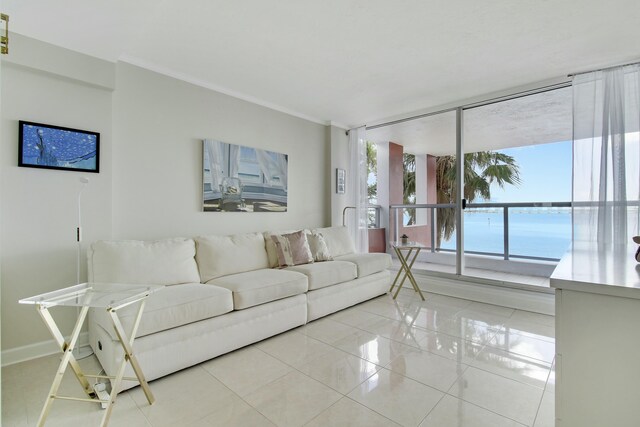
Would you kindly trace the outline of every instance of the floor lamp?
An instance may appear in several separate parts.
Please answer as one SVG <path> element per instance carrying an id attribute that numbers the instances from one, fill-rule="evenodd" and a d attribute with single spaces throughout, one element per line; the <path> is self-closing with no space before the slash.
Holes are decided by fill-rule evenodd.
<path id="1" fill-rule="evenodd" d="M 81 256 L 82 241 L 81 208 L 81 197 L 83 191 L 89 183 L 89 178 L 85 177 L 81 177 L 79 180 L 81 185 L 77 198 L 77 225 L 76 232 L 77 248 L 76 271 L 76 284 L 80 284 Z M 74 357 L 77 359 L 83 359 L 93 354 L 93 351 L 89 345 L 82 346 L 78 345 L 73 350 Z M 81 307 L 77 307 L 78 315 Z"/>

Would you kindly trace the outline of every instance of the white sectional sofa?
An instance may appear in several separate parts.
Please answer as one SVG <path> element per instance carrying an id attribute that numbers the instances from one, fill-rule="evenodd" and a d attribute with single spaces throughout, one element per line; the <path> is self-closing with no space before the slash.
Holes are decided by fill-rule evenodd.
<path id="1" fill-rule="evenodd" d="M 387 292 L 390 280 L 391 256 L 379 253 L 363 254 L 355 253 L 354 246 L 345 228 L 331 227 L 313 230 L 323 236 L 333 260 L 294 266 L 280 269 L 270 233 L 254 233 L 237 235 L 171 239 L 151 242 L 137 241 L 100 241 L 93 243 L 88 251 L 89 282 L 165 285 L 163 289 L 148 297 L 133 349 L 148 380 L 155 379 L 299 326 L 308 322 Z M 107 374 L 113 375 L 123 355 L 106 312 L 94 309 L 89 313 L 89 336 L 90 344 Z M 119 314 L 126 330 L 131 328 L 136 307 L 131 306 L 120 310 Z M 138 385 L 133 382 L 123 382 L 123 390 Z M 126 376 L 134 375 L 129 367 Z"/>

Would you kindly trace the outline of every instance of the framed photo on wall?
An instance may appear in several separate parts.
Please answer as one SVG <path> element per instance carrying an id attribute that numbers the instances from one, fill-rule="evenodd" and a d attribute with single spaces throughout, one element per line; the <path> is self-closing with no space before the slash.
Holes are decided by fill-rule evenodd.
<path id="1" fill-rule="evenodd" d="M 227 143 L 207 138 L 203 143 L 203 212 L 287 212 L 288 206 L 288 164 L 289 158 L 287 154 L 251 147 Z"/>
<path id="2" fill-rule="evenodd" d="M 24 167 L 99 173 L 99 158 L 100 134 L 95 132 L 24 121 L 19 121 L 19 151 L 18 166 Z"/>
<path id="3" fill-rule="evenodd" d="M 336 171 L 336 193 L 339 194 L 345 194 L 346 176 L 346 170 L 337 168 Z"/>

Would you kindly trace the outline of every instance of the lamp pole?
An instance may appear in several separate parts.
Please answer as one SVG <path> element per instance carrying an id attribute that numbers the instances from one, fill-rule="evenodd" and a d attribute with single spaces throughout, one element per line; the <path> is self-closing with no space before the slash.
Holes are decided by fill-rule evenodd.
<path id="1" fill-rule="evenodd" d="M 81 197 L 83 191 L 89 183 L 89 178 L 85 177 L 81 177 L 79 180 L 81 185 L 77 198 L 77 221 L 76 234 L 77 248 L 76 271 L 76 284 L 80 284 L 81 256 L 82 237 L 81 212 Z M 74 358 L 79 359 L 83 359 L 93 354 L 91 347 L 86 345 L 81 347 L 79 344 L 73 349 Z M 77 307 L 78 315 L 81 307 Z"/>

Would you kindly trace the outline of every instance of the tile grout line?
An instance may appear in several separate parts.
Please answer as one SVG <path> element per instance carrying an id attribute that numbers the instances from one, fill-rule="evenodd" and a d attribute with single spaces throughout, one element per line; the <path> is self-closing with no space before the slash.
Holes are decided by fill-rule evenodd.
<path id="1" fill-rule="evenodd" d="M 236 397 L 238 398 L 261 415 L 271 423 L 276 425 L 278 425 L 269 418 L 257 408 L 252 405 L 241 396 L 227 386 L 225 383 L 210 372 L 202 367 L 203 370 L 227 389 Z M 280 379 L 286 375 L 286 374 L 268 383 L 268 385 Z M 203 419 L 213 414 L 215 411 L 209 413 L 202 418 Z M 199 364 L 195 366 L 200 366 L 201 364 L 207 362 L 206 361 Z M 254 345 L 250 344 L 251 345 L 240 348 L 244 348 Z"/>
<path id="2" fill-rule="evenodd" d="M 428 417 L 438 406 L 443 400 L 447 395 L 447 393 L 443 393 L 443 394 L 438 401 L 428 412 L 417 425 L 418 426 L 422 425 Z"/>
<path id="3" fill-rule="evenodd" d="M 505 418 L 514 422 L 521 425 L 526 425 L 517 420 L 515 420 L 512 418 L 495 411 L 492 409 L 486 408 L 475 403 L 471 402 L 467 400 L 462 397 L 449 393 L 455 384 L 455 381 L 444 394 L 452 397 L 455 399 L 457 399 L 481 409 L 488 411 L 503 418 Z M 534 419 L 535 422 L 535 416 Z M 527 426 L 530 427 L 532 426 Z"/>
<path id="4" fill-rule="evenodd" d="M 344 325 L 356 330 L 348 335 L 338 340 L 321 339 L 304 333 L 296 328 L 282 333 L 292 332 L 303 335 L 308 339 L 321 343 L 330 347 L 330 348 L 365 361 L 374 365 L 379 368 L 360 382 L 346 393 L 343 393 L 303 372 L 298 368 L 288 363 L 258 347 L 259 342 L 248 345 L 242 348 L 252 347 L 273 358 L 291 369 L 291 370 L 263 385 L 259 388 L 265 387 L 281 379 L 292 372 L 296 372 L 317 383 L 337 393 L 340 397 L 334 402 L 314 416 L 307 424 L 334 406 L 339 402 L 345 398 L 381 416 L 390 421 L 396 423 L 394 421 L 363 404 L 347 396 L 383 369 L 395 374 L 397 374 L 444 394 L 425 416 L 422 420 L 422 423 L 444 399 L 448 395 L 474 406 L 495 414 L 501 417 L 512 420 L 519 424 L 519 422 L 511 418 L 479 405 L 453 395 L 449 392 L 456 383 L 471 366 L 480 371 L 540 390 L 539 387 L 489 371 L 480 367 L 459 362 L 455 359 L 450 359 L 441 355 L 420 347 L 420 343 L 428 338 L 416 339 L 411 343 L 383 336 L 377 333 L 352 324 L 347 323 L 334 319 L 328 318 L 326 319 Z M 370 361 L 359 355 L 351 353 L 335 346 L 334 343 L 359 332 L 363 332 L 385 339 L 390 342 L 413 348 L 421 352 L 426 352 L 433 356 L 438 356 L 443 359 L 449 360 L 466 367 L 456 379 L 445 393 L 436 388 L 419 380 L 410 377 L 401 373 L 393 371 L 389 367 L 400 355 L 393 358 L 385 365 L 380 365 Z M 523 310 L 514 310 L 509 316 L 495 315 L 506 318 L 505 323 L 499 328 L 487 328 L 494 331 L 487 343 L 481 344 L 459 337 L 442 332 L 437 329 L 429 329 L 407 324 L 405 319 L 398 320 L 398 318 L 382 315 L 372 311 L 373 307 L 368 307 L 364 309 L 360 308 L 360 305 L 372 302 L 392 306 L 396 305 L 400 315 L 412 305 L 415 301 L 385 301 L 388 299 L 388 295 L 375 298 L 352 306 L 345 309 L 352 308 L 360 312 L 381 318 L 379 319 L 373 319 L 373 323 L 381 322 L 385 320 L 399 323 L 398 328 L 405 326 L 431 334 L 433 333 L 451 338 L 457 342 L 465 342 L 476 346 L 481 350 L 471 360 L 476 362 L 478 354 L 488 347 L 497 349 L 509 354 L 518 355 L 524 357 L 529 357 L 531 356 L 522 355 L 497 347 L 492 346 L 488 344 L 502 331 L 507 327 L 506 322 L 513 319 L 517 311 L 527 312 Z M 273 422 L 268 417 L 238 394 L 217 377 L 202 366 L 204 362 L 197 365 L 218 382 L 232 394 L 228 397 L 236 397 L 258 413 L 270 422 Z M 547 387 L 551 376 L 552 361 L 549 367 L 544 387 L 541 388 L 542 394 L 537 406 L 536 414 L 533 421 L 535 423 L 538 417 L 544 396 L 547 391 Z M 132 401 L 136 410 L 140 412 L 143 418 L 148 425 L 153 425 L 138 403 L 127 390 L 127 395 Z M 451 318 L 447 318 L 446 322 L 452 321 L 460 313 L 466 310 L 473 310 L 470 305 L 472 301 L 464 308 L 460 308 L 453 306 L 449 306 L 456 310 Z M 309 364 L 321 357 L 322 353 L 320 355 L 313 357 L 302 366 Z M 526 322 L 543 326 L 548 326 L 544 323 L 527 320 Z M 551 342 L 523 335 L 522 336 L 539 341 L 550 343 Z M 491 312 L 480 310 L 474 310 L 474 311 L 485 314 L 492 314 Z M 196 421 L 200 421 L 216 411 L 212 411 Z M 445 303 L 441 303 L 436 300 L 434 303 L 438 303 L 444 305 L 448 305 Z M 456 299 L 467 301 L 461 298 L 449 297 Z M 548 364 L 548 362 L 541 360 L 541 363 Z M 118 400 L 122 400 L 125 396 L 121 396 Z M 273 337 L 269 337 L 265 341 Z"/>
<path id="5" fill-rule="evenodd" d="M 400 426 L 400 424 L 384 415 L 373 409 L 351 398 L 347 395 L 343 395 L 340 399 L 321 412 L 308 422 L 303 425 L 303 427 L 306 426 L 314 420 L 344 399 L 346 399 L 352 402 L 357 405 L 361 406 L 374 413 L 384 418 L 394 424 Z"/>
<path id="6" fill-rule="evenodd" d="M 482 347 L 478 353 L 478 354 L 488 347 L 503 351 L 510 354 L 518 355 L 524 357 L 530 357 L 531 359 L 538 360 L 543 363 L 548 364 L 548 361 L 536 359 L 532 357 L 516 353 L 497 347 L 491 346 L 489 343 L 502 329 L 491 328 L 487 328 L 495 331 L 491 338 L 487 342 L 486 344 L 481 344 L 435 330 L 422 329 L 429 332 L 433 332 L 444 335 L 455 339 L 464 341 Z M 491 374 L 529 386 L 539 388 L 525 382 L 501 375 L 473 365 L 466 365 L 467 367 L 472 366 L 477 369 L 487 373 Z M 413 346 L 411 344 L 407 344 L 401 341 L 394 340 L 389 338 L 382 337 L 401 344 L 410 346 L 429 353 L 436 356 L 442 357 L 449 360 L 453 360 L 419 347 Z M 350 326 L 368 333 L 376 334 L 372 332 L 352 325 L 347 324 L 345 325 Z M 477 354 L 472 360 L 476 361 Z M 391 362 L 383 367 L 386 368 Z M 537 341 L 548 342 L 543 340 L 539 340 Z M 551 368 L 552 364 L 550 364 L 549 369 Z M 526 337 L 529 338 L 536 339 L 532 337 Z M 367 312 L 371 314 L 376 314 L 374 313 Z M 525 337 L 524 335 L 516 334 Z M 421 329 L 423 328 L 417 327 L 415 327 Z M 412 379 L 414 378 L 406 377 Z"/>
<path id="7" fill-rule="evenodd" d="M 547 392 L 547 387 L 549 380 L 551 376 L 551 370 L 553 367 L 553 363 L 555 362 L 555 358 L 554 356 L 554 360 L 551 364 L 551 367 L 549 371 L 549 373 L 545 382 L 545 387 L 544 385 L 543 391 L 540 402 L 539 401 L 538 407 L 536 411 L 536 415 L 534 418 L 534 423 L 531 425 L 535 426 L 536 422 L 537 422 L 541 407 L 542 407 L 542 400 L 544 399 L 545 395 Z M 555 410 L 555 406 L 554 404 L 554 408 Z"/>

